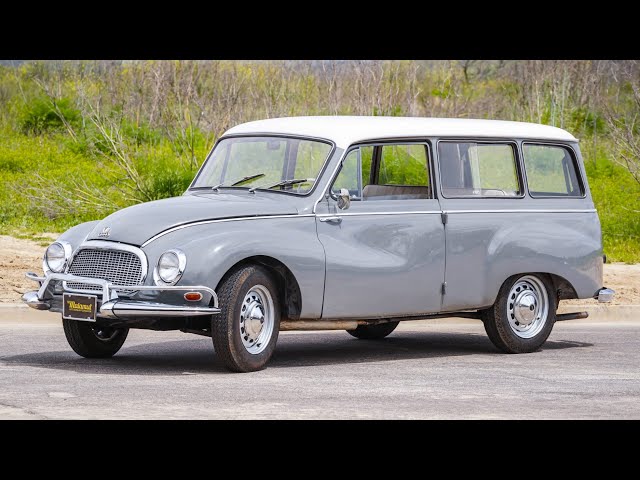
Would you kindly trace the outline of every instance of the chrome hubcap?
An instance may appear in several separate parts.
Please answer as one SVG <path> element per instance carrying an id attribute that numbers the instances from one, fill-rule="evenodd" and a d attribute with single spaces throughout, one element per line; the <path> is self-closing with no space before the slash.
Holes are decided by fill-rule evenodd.
<path id="1" fill-rule="evenodd" d="M 267 288 L 261 285 L 256 285 L 249 290 L 244 298 L 241 309 L 239 326 L 242 342 L 246 350 L 252 354 L 260 354 L 268 345 L 272 335 L 274 326 L 274 304 L 270 293 Z"/>
<path id="2" fill-rule="evenodd" d="M 520 278 L 512 287 L 509 293 L 507 301 L 507 308 L 509 325 L 514 333 L 521 338 L 531 338 L 538 334 L 543 328 L 547 321 L 549 310 L 549 305 L 547 292 L 543 283 L 535 276 L 527 275 Z"/>
<path id="3" fill-rule="evenodd" d="M 252 301 L 247 308 L 248 315 L 244 317 L 244 326 L 246 333 L 250 340 L 254 341 L 258 338 L 261 331 L 262 331 L 264 320 L 264 314 L 262 305 L 256 301 Z"/>
<path id="4" fill-rule="evenodd" d="M 531 324 L 535 319 L 535 311 L 537 304 L 537 299 L 529 290 L 522 291 L 516 296 L 514 310 L 515 319 L 519 322 L 520 325 L 527 326 Z"/>

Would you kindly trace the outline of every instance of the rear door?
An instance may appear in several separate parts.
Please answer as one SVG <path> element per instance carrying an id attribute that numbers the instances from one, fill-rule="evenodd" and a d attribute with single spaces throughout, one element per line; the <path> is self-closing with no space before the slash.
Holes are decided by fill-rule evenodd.
<path id="1" fill-rule="evenodd" d="M 361 146 L 348 151 L 339 173 L 331 187 L 331 196 L 316 206 L 318 236 L 326 251 L 326 270 L 323 318 L 400 316 L 440 311 L 442 282 L 444 277 L 444 229 L 439 202 L 433 194 L 428 144 L 415 142 L 401 142 Z M 345 210 L 337 208 L 337 195 L 343 187 L 351 193 L 351 207 Z"/>
<path id="2" fill-rule="evenodd" d="M 503 255 L 502 246 L 509 243 L 513 249 L 523 222 L 538 220 L 523 211 L 524 190 L 522 183 L 516 143 L 507 141 L 440 140 L 437 144 L 440 184 L 441 205 L 446 216 L 446 251 L 445 294 L 443 298 L 443 311 L 452 311 L 490 306 L 494 299 L 491 292 L 495 292 L 497 287 L 487 282 L 505 281 L 500 271 L 512 271 L 527 256 L 528 250 L 523 246 L 520 252 L 511 250 L 509 255 Z"/>

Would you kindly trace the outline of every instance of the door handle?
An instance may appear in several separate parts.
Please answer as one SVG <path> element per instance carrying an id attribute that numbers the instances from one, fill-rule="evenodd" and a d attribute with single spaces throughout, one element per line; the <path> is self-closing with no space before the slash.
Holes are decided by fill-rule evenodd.
<path id="1" fill-rule="evenodd" d="M 319 217 L 319 221 L 334 224 L 340 224 L 342 221 L 342 217 L 338 216 L 330 216 L 326 217 Z"/>

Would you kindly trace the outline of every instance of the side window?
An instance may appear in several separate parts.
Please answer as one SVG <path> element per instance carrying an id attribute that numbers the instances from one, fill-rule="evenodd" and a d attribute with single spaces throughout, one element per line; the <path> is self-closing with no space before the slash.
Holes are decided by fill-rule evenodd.
<path id="1" fill-rule="evenodd" d="M 346 188 L 354 199 L 362 199 L 362 190 L 370 183 L 371 169 L 374 147 L 370 146 L 364 146 L 351 151 L 343 161 L 342 169 L 333 184 L 331 190 L 334 195 L 339 194 L 342 188 Z"/>
<path id="2" fill-rule="evenodd" d="M 440 142 L 438 147 L 443 194 L 447 197 L 465 197 L 472 196 L 495 197 L 516 197 L 522 195 L 522 190 L 518 177 L 514 146 L 509 144 L 461 142 Z"/>
<path id="3" fill-rule="evenodd" d="M 378 181 L 379 185 L 429 186 L 426 146 L 419 144 L 410 144 L 408 145 L 387 145 L 381 146 L 381 154 Z"/>
<path id="4" fill-rule="evenodd" d="M 366 201 L 389 200 L 430 199 L 431 195 L 429 176 L 427 150 L 425 144 L 389 144 L 387 145 L 364 146 L 350 152 L 344 160 L 342 169 L 332 187 L 332 194 L 338 194 L 342 188 L 348 189 L 353 199 L 358 199 Z"/>
<path id="5" fill-rule="evenodd" d="M 568 148 L 557 146 L 545 145 L 523 144 L 524 160 L 528 186 L 531 196 L 535 197 L 554 196 L 579 197 L 584 196 L 578 178 L 575 161 Z"/>

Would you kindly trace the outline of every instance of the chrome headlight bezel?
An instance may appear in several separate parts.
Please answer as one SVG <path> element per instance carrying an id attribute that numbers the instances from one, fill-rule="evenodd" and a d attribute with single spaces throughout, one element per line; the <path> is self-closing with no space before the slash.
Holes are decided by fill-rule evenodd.
<path id="1" fill-rule="evenodd" d="M 43 270 L 46 276 L 50 273 L 63 273 L 66 269 L 68 265 L 69 260 L 72 256 L 73 250 L 72 246 L 68 242 L 59 240 L 49 245 L 45 251 L 43 258 Z M 55 269 L 50 265 L 49 253 L 50 249 L 55 246 L 57 246 L 62 249 L 64 257 L 63 261 L 59 268 Z"/>
<path id="2" fill-rule="evenodd" d="M 174 248 L 163 252 L 159 257 L 153 272 L 154 283 L 159 286 L 171 286 L 176 284 L 181 278 L 186 268 L 187 259 L 186 255 L 183 251 Z M 160 270 L 167 267 L 161 267 L 161 263 L 165 257 L 169 259 L 173 256 L 174 272 L 174 276 L 161 275 Z"/>

